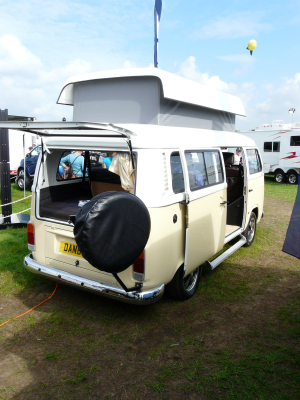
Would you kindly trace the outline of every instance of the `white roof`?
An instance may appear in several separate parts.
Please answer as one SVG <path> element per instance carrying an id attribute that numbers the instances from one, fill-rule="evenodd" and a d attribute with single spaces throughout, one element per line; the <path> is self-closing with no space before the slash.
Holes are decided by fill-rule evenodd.
<path id="1" fill-rule="evenodd" d="M 80 75 L 69 78 L 66 82 L 57 101 L 60 104 L 74 105 L 74 84 L 81 82 L 116 78 L 133 77 L 156 77 L 160 80 L 162 85 L 164 98 L 190 104 L 227 112 L 238 115 L 245 116 L 245 112 L 242 102 L 238 97 L 212 89 L 202 84 L 195 82 L 156 68 L 137 68 L 133 69 L 129 69 L 105 71 Z"/>

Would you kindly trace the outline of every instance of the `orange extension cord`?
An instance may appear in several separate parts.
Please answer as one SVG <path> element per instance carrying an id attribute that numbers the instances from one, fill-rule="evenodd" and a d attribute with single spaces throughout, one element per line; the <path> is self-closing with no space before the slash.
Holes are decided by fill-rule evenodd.
<path id="1" fill-rule="evenodd" d="M 58 283 L 57 281 L 56 286 L 51 296 L 34 307 L 26 312 L 16 317 L 10 319 L 0 325 L 0 327 L 1 327 L 11 321 L 21 317 L 25 315 L 33 310 L 45 302 L 51 299 L 55 293 L 59 282 Z"/>

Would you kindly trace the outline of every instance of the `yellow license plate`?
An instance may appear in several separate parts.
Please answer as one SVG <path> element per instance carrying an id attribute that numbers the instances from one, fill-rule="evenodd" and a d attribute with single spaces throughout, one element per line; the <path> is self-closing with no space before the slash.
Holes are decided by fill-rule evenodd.
<path id="1" fill-rule="evenodd" d="M 61 240 L 59 251 L 66 254 L 72 255 L 78 257 L 83 257 L 77 245 L 75 244 L 62 241 Z"/>

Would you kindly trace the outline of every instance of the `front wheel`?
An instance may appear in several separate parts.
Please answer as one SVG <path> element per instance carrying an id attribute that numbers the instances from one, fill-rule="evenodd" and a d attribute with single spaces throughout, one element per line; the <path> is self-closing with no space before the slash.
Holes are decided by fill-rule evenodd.
<path id="1" fill-rule="evenodd" d="M 288 178 L 288 182 L 291 184 L 297 184 L 298 180 L 298 175 L 295 171 L 291 171 L 290 173 L 289 171 Z"/>
<path id="2" fill-rule="evenodd" d="M 285 182 L 285 173 L 281 170 L 277 170 L 274 175 L 274 181 L 278 183 L 281 183 Z"/>
<path id="3" fill-rule="evenodd" d="M 193 271 L 189 274 L 185 276 L 184 269 L 182 265 L 177 271 L 172 280 L 166 287 L 166 291 L 169 296 L 177 300 L 183 301 L 188 299 L 192 297 L 196 291 L 200 280 L 202 269 L 201 267 L 198 267 Z"/>
<path id="4" fill-rule="evenodd" d="M 16 181 L 17 185 L 20 190 L 24 190 L 24 174 L 22 174 L 18 176 Z M 30 188 L 31 180 L 28 176 L 25 176 L 25 188 L 26 190 Z"/>
<path id="5" fill-rule="evenodd" d="M 253 211 L 250 216 L 250 219 L 247 227 L 243 234 L 245 236 L 246 240 L 244 247 L 249 247 L 253 242 L 255 237 L 256 231 L 256 220 L 257 218 L 255 213 Z"/>

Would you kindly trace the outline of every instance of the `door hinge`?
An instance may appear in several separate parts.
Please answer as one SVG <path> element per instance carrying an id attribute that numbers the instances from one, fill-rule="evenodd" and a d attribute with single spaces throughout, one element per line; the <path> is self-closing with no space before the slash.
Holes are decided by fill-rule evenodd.
<path id="1" fill-rule="evenodd" d="M 185 193 L 185 196 L 186 204 L 189 204 L 190 200 L 189 194 L 187 193 Z"/>

